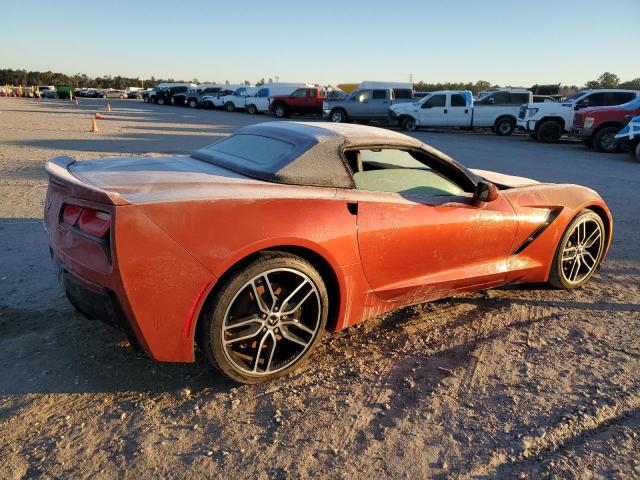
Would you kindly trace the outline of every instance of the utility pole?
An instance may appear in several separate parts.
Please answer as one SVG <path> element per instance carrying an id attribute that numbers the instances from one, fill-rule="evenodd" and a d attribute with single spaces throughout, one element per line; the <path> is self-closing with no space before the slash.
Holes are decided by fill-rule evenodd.
<path id="1" fill-rule="evenodd" d="M 410 73 L 409 76 L 409 80 L 411 85 L 413 85 L 413 73 Z"/>

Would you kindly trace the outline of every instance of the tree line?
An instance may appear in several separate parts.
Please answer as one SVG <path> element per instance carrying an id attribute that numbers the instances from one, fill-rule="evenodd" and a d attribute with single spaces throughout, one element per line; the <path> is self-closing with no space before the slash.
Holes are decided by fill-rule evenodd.
<path id="1" fill-rule="evenodd" d="M 70 85 L 74 87 L 123 89 L 127 87 L 153 87 L 160 83 L 169 82 L 184 82 L 184 80 L 176 80 L 172 78 L 164 79 L 157 79 L 153 77 L 142 82 L 137 78 L 118 76 L 113 77 L 108 75 L 92 78 L 84 74 L 67 75 L 62 73 L 49 71 L 43 72 L 20 69 L 0 69 L 0 85 L 10 84 L 27 86 L 34 85 Z M 469 90 L 476 94 L 481 91 L 493 87 L 500 87 L 483 80 L 473 82 L 454 82 L 432 83 L 420 81 L 413 84 L 416 91 L 452 90 Z M 617 88 L 640 89 L 640 77 L 627 81 L 623 81 L 616 75 L 606 71 L 596 79 L 586 83 L 585 88 Z M 563 95 L 568 95 L 579 90 L 579 86 L 562 86 L 559 92 Z M 255 83 L 258 86 L 265 83 L 264 77 Z M 191 82 L 200 83 L 195 77 Z M 249 85 L 249 81 L 245 80 L 244 84 Z M 229 84 L 228 80 L 222 83 Z M 205 83 L 217 83 L 215 82 L 201 82 Z M 272 82 L 271 77 L 267 81 Z"/>

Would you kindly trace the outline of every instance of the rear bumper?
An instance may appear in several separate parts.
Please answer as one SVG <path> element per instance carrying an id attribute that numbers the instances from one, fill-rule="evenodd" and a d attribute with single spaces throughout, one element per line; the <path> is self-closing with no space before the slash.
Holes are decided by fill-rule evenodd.
<path id="1" fill-rule="evenodd" d="M 585 139 L 591 138 L 593 134 L 594 129 L 590 128 L 572 128 L 571 132 L 573 136 L 578 138 Z"/>
<path id="2" fill-rule="evenodd" d="M 97 284 L 71 271 L 61 263 L 59 259 L 52 254 L 53 261 L 61 284 L 69 301 L 79 313 L 91 320 L 98 320 L 121 329 L 125 332 L 131 344 L 134 348 L 142 350 L 141 345 L 128 318 L 127 317 L 115 292 L 103 286 Z"/>

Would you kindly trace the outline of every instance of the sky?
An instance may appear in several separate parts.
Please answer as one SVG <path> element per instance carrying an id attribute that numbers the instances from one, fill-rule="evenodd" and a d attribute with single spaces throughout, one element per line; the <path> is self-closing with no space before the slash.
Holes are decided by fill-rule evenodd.
<path id="1" fill-rule="evenodd" d="M 180 2 L 163 0 L 55 2 L 0 0 L 0 68 L 15 68 L 76 74 L 166 78 L 237 83 L 279 77 L 280 82 L 305 81 L 326 84 L 353 83 L 365 80 L 410 81 L 441 82 L 489 81 L 493 84 L 527 86 L 537 83 L 558 83 L 581 86 L 608 70 L 625 80 L 640 77 L 640 27 L 640 0 L 597 1 L 593 0 L 479 1 L 348 1 L 272 1 L 206 2 L 202 1 Z"/>

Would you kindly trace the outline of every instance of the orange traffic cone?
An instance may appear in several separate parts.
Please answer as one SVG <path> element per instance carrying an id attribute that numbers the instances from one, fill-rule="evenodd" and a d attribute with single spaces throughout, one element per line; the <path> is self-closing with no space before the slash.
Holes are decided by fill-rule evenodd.
<path id="1" fill-rule="evenodd" d="M 98 113 L 95 114 L 95 119 L 102 119 L 105 118 Z"/>
<path id="2" fill-rule="evenodd" d="M 99 131 L 98 128 L 97 123 L 95 118 L 92 119 L 92 123 L 91 132 L 93 132 L 94 133 Z"/>
<path id="3" fill-rule="evenodd" d="M 109 112 L 113 111 L 112 110 L 110 103 L 107 103 L 107 111 Z"/>

